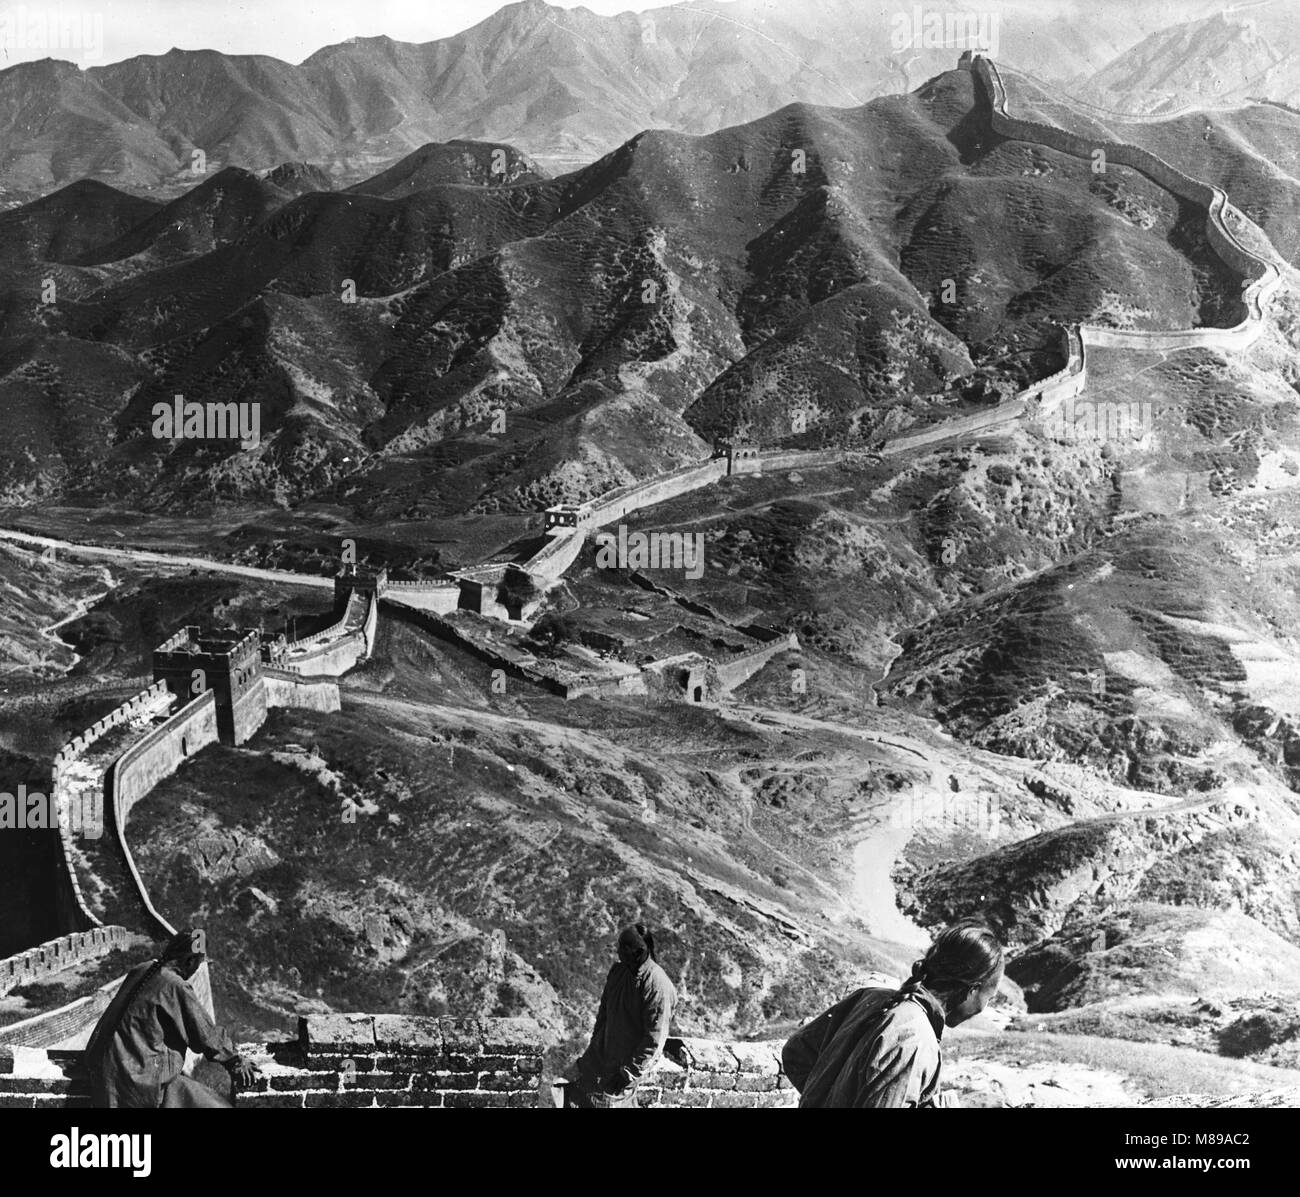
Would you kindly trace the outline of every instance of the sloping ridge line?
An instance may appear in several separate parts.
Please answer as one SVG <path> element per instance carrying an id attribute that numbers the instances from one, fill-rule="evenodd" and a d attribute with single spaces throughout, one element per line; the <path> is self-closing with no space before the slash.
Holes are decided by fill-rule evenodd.
<path id="1" fill-rule="evenodd" d="M 1232 328 L 1199 328 L 1170 331 L 1127 331 L 1086 324 L 1079 325 L 1079 335 L 1086 349 L 1089 345 L 1145 351 L 1196 348 L 1238 351 L 1248 348 L 1264 331 L 1264 308 L 1283 281 L 1275 263 L 1247 248 L 1229 226 L 1228 216 L 1244 219 L 1221 188 L 1192 178 L 1148 150 L 1127 143 L 1086 138 L 1051 125 L 1010 116 L 1007 110 L 1007 92 L 996 63 L 980 55 L 974 60 L 973 69 L 988 97 L 993 131 L 1010 139 L 1040 144 L 1075 157 L 1091 159 L 1096 151 L 1103 151 L 1108 159 L 1138 170 L 1161 187 L 1206 209 L 1207 240 L 1225 262 L 1244 277 L 1242 300 L 1246 308 L 1246 318 Z"/>

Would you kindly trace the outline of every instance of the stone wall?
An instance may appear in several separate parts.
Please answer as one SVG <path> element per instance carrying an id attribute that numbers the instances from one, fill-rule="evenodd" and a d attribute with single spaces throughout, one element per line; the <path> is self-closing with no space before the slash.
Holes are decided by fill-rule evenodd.
<path id="1" fill-rule="evenodd" d="M 341 699 L 338 683 L 327 677 L 305 676 L 296 669 L 277 669 L 266 666 L 263 676 L 267 691 L 268 708 L 283 708 L 306 709 L 326 713 L 335 713 L 341 710 Z"/>
<path id="2" fill-rule="evenodd" d="M 230 719 L 230 733 L 236 746 L 242 745 L 253 737 L 265 722 L 268 710 L 268 705 L 264 680 L 260 673 L 261 669 L 260 659 L 257 663 L 259 674 L 246 691 L 232 696 Z M 218 702 L 217 714 L 220 725 L 222 710 Z"/>
<path id="3" fill-rule="evenodd" d="M 435 1108 L 538 1108 L 543 1045 L 540 1029 L 532 1019 L 453 1019 L 396 1015 L 332 1014 L 302 1017 L 296 1043 L 240 1046 L 240 1051 L 258 1063 L 264 1073 L 252 1089 L 237 1096 L 238 1107 L 309 1108 L 410 1107 Z M 89 1105 L 80 1052 L 23 1052 L 0 1049 L 0 1109 L 42 1107 L 84 1108 Z"/>
<path id="4" fill-rule="evenodd" d="M 812 469 L 840 463 L 845 459 L 846 453 L 845 449 L 795 450 L 774 449 L 760 451 L 757 456 L 757 467 L 753 472 L 759 473 L 782 469 Z"/>
<path id="5" fill-rule="evenodd" d="M 70 803 L 76 799 L 67 780 L 68 767 L 109 729 L 148 715 L 171 703 L 171 698 L 164 681 L 154 683 L 99 720 L 89 729 L 72 740 L 56 754 L 52 765 L 51 795 L 59 812 L 59 860 L 56 901 L 60 926 L 70 933 L 101 926 L 101 921 L 90 909 L 82 893 L 74 865 L 77 855 L 72 840 Z"/>
<path id="6" fill-rule="evenodd" d="M 1233 328 L 1200 328 L 1164 331 L 1119 330 L 1084 324 L 1079 329 L 1084 345 L 1150 351 L 1207 348 L 1236 353 L 1249 347 L 1263 332 L 1263 307 L 1282 284 L 1277 266 L 1254 253 L 1238 240 L 1227 223 L 1228 212 L 1235 213 L 1224 190 L 1190 177 L 1143 147 L 1115 141 L 1081 136 L 1045 123 L 1011 117 L 1007 111 L 1007 93 L 996 64 L 982 57 L 975 61 L 975 72 L 990 104 L 992 128 L 1001 136 L 1044 145 L 1070 155 L 1090 159 L 1095 151 L 1103 150 L 1107 160 L 1139 171 L 1168 191 L 1206 210 L 1206 239 L 1229 267 L 1254 283 L 1243 294 L 1244 319 Z"/>
<path id="7" fill-rule="evenodd" d="M 774 657 L 785 651 L 799 649 L 799 642 L 794 632 L 771 642 L 721 659 L 716 664 L 716 672 L 719 685 L 724 693 L 731 691 L 746 681 L 765 666 Z"/>
<path id="8" fill-rule="evenodd" d="M 591 505 L 593 513 L 591 528 L 599 527 L 622 518 L 634 511 L 661 503 L 669 499 L 716 482 L 726 474 L 726 461 L 721 459 L 712 459 L 702 464 L 684 467 L 643 483 L 613 491 L 592 501 Z"/>
<path id="9" fill-rule="evenodd" d="M 693 1038 L 671 1038 L 666 1045 L 665 1054 L 638 1089 L 638 1101 L 642 1108 L 797 1108 L 799 1096 L 783 1073 L 780 1056 L 783 1041 L 725 1043 Z"/>
<path id="10" fill-rule="evenodd" d="M 385 590 L 384 598 L 416 609 L 430 611 L 441 614 L 448 614 L 458 609 L 461 593 L 459 584 L 433 581 L 394 582 L 390 581 Z"/>
<path id="11" fill-rule="evenodd" d="M 345 634 L 341 637 L 319 643 L 308 648 L 307 652 L 290 658 L 281 668 L 316 676 L 339 676 L 356 666 L 367 655 L 367 641 L 364 633 L 358 630 Z"/>
<path id="12" fill-rule="evenodd" d="M 541 550 L 520 567 L 547 588 L 556 584 L 580 554 L 585 540 L 584 530 L 563 528 L 554 530 Z"/>
<path id="13" fill-rule="evenodd" d="M 50 1011 L 46 1011 L 27 1019 L 0 1027 L 0 1104 L 5 1094 L 5 1048 L 24 1048 L 28 1056 L 35 1055 L 35 1049 L 52 1048 L 86 1034 L 92 1029 L 108 1006 L 120 986 L 122 978 L 116 978 L 99 988 L 93 993 Z"/>
<path id="14" fill-rule="evenodd" d="M 102 956 L 119 947 L 125 947 L 132 937 L 125 927 L 107 926 L 70 934 L 46 942 L 0 961 L 0 996 L 26 983 L 61 972 L 75 964 Z"/>
<path id="15" fill-rule="evenodd" d="M 154 907 L 133 858 L 126 836 L 131 808 L 147 795 L 159 781 L 173 773 L 183 761 L 208 745 L 219 742 L 216 692 L 208 690 L 130 748 L 114 762 L 109 772 L 108 791 L 114 835 L 138 898 L 145 928 L 153 935 L 170 935 L 175 930 Z"/>

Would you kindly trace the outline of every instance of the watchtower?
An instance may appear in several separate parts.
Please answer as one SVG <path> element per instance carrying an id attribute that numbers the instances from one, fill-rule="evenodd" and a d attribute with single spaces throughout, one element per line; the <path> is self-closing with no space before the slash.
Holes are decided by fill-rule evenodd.
<path id="1" fill-rule="evenodd" d="M 387 588 L 388 574 L 386 566 L 375 569 L 357 565 L 348 565 L 339 570 L 334 582 L 334 592 L 336 609 L 341 611 L 346 605 L 351 594 L 355 592 L 367 597 L 382 598 Z"/>
<path id="2" fill-rule="evenodd" d="M 727 475 L 756 474 L 761 473 L 761 463 L 758 446 L 744 441 L 725 440 L 718 445 L 714 453 L 715 458 L 725 458 L 727 465 Z"/>
<path id="3" fill-rule="evenodd" d="M 221 630 L 205 634 L 196 626 L 186 626 L 154 651 L 154 676 L 186 704 L 209 690 L 215 693 L 218 731 L 221 742 L 237 746 L 249 740 L 266 720 L 267 698 L 262 666 L 260 629 Z"/>
<path id="4" fill-rule="evenodd" d="M 974 52 L 970 49 L 966 49 L 959 57 L 957 69 L 970 72 L 973 68 Z"/>
<path id="5" fill-rule="evenodd" d="M 593 517 L 593 511 L 590 503 L 575 504 L 561 504 L 546 508 L 544 512 L 546 532 L 556 528 L 581 528 L 590 523 Z"/>

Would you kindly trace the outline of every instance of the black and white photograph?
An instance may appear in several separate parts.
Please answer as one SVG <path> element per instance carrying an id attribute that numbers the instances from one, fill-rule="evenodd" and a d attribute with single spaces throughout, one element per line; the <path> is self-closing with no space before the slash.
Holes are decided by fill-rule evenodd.
<path id="1" fill-rule="evenodd" d="M 688 0 L 445 0 L 0 0 L 0 1137 L 46 1178 L 164 1177 L 195 1132 L 150 1109 L 1070 1109 L 1081 1169 L 1215 1173 L 1264 1167 L 1273 1109 L 1300 1107 L 1300 0 Z M 899 1178 L 984 1142 L 1032 1136 L 1043 1122 L 1006 1114 L 933 1116 L 893 1134 Z M 231 1142 L 309 1144 L 298 1115 L 241 1113 Z"/>

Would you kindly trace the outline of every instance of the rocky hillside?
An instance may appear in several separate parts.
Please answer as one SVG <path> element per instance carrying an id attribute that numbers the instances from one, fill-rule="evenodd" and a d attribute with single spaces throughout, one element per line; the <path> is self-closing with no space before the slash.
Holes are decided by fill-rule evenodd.
<path id="1" fill-rule="evenodd" d="M 1238 282 L 1204 243 L 1202 217 L 1130 170 L 1094 177 L 1087 163 L 991 135 L 967 72 L 948 71 L 909 96 L 840 111 L 799 105 L 705 138 L 647 131 L 587 169 L 543 180 L 526 158 L 489 144 L 430 146 L 353 191 L 290 194 L 271 179 L 227 169 L 163 208 L 86 182 L 0 217 L 6 263 L 0 404 L 17 416 L 0 464 L 0 496 L 12 503 L 60 497 L 183 513 L 223 501 L 282 507 L 319 499 L 347 505 L 367 521 L 526 509 L 591 494 L 705 456 L 716 436 L 737 433 L 771 444 L 858 444 L 986 404 L 1061 366 L 1060 324 L 1085 318 L 1150 329 L 1234 322 Z M 159 441 L 151 436 L 153 406 L 180 394 L 193 401 L 260 404 L 260 445 Z"/>
<path id="2" fill-rule="evenodd" d="M 942 0 L 923 10 L 940 28 L 913 28 L 910 9 L 858 0 L 811 0 L 795 10 L 757 0 L 689 3 L 610 16 L 528 0 L 508 5 L 473 28 L 439 41 L 416 45 L 381 37 L 357 38 L 322 49 L 297 66 L 268 57 L 177 49 L 82 71 L 71 63 L 46 59 L 0 70 L 0 196 L 38 192 L 87 176 L 124 186 L 171 187 L 183 182 L 197 149 L 214 165 L 259 171 L 287 160 L 314 161 L 345 183 L 357 182 L 427 142 L 457 138 L 514 143 L 555 170 L 593 161 L 647 127 L 699 134 L 748 121 L 793 102 L 855 107 L 879 95 L 905 93 L 949 64 L 965 45 L 969 6 Z M 1061 80 L 1096 70 L 1171 19 L 1167 13 L 1111 3 L 1123 20 L 1096 20 L 1094 12 L 1049 14 L 1025 0 L 1003 0 L 974 14 L 975 25 L 996 37 L 995 52 Z"/>

